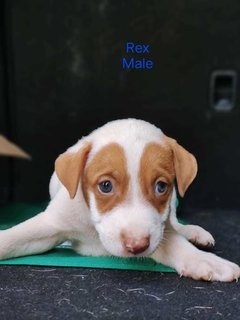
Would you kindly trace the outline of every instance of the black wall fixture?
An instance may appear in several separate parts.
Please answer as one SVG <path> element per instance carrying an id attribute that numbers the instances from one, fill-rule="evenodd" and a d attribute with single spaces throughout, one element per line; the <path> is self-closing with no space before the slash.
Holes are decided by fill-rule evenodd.
<path id="1" fill-rule="evenodd" d="M 237 72 L 230 70 L 217 70 L 212 73 L 211 77 L 210 86 L 210 103 L 213 109 L 218 112 L 230 112 L 235 106 L 236 99 L 237 93 L 236 91 L 237 87 Z"/>
<path id="2" fill-rule="evenodd" d="M 182 208 L 240 208 L 239 190 L 240 182 L 240 173 L 238 169 L 240 158 L 239 140 L 240 136 L 239 95 L 239 84 L 236 80 L 234 107 L 227 112 L 218 112 L 211 106 L 210 89 L 211 75 L 216 70 L 231 70 L 238 75 L 240 67 L 240 45 L 239 41 L 240 19 L 240 4 L 238 0 L 232 0 L 228 3 L 216 1 L 147 1 L 79 1 L 13 0 L 6 1 L 5 24 L 10 43 L 8 54 L 12 57 L 11 77 L 14 81 L 12 95 L 14 99 L 9 106 L 15 126 L 17 142 L 33 156 L 33 162 L 15 161 L 14 182 L 14 193 L 13 197 L 15 201 L 36 201 L 48 199 L 48 182 L 52 171 L 55 158 L 69 146 L 93 129 L 112 119 L 130 117 L 142 118 L 154 123 L 197 156 L 199 164 L 199 172 L 198 177 L 182 202 Z M 150 45 L 149 57 L 155 64 L 151 70 L 123 70 L 121 61 L 125 53 L 125 45 L 127 41 Z M 1 78 L 0 85 L 4 88 Z"/>

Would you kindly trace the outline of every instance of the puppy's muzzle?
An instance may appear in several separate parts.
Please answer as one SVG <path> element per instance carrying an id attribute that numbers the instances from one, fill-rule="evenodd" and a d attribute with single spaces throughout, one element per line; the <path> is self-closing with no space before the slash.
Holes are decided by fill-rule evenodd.
<path id="1" fill-rule="evenodd" d="M 150 236 L 148 236 L 138 239 L 133 238 L 135 237 L 130 237 L 126 235 L 123 234 L 122 237 L 122 241 L 124 249 L 129 253 L 136 254 L 142 253 L 143 252 L 149 247 L 150 243 Z"/>

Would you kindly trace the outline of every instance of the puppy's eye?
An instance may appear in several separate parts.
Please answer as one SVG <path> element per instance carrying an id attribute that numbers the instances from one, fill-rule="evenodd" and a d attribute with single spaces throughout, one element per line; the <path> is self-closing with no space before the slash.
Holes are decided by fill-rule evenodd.
<path id="1" fill-rule="evenodd" d="M 163 194 L 167 191 L 167 187 L 168 187 L 167 183 L 166 183 L 162 181 L 157 181 L 155 185 L 155 193 L 158 194 Z"/>
<path id="2" fill-rule="evenodd" d="M 101 193 L 109 193 L 111 192 L 113 188 L 112 184 L 109 180 L 105 180 L 98 184 L 98 188 Z"/>

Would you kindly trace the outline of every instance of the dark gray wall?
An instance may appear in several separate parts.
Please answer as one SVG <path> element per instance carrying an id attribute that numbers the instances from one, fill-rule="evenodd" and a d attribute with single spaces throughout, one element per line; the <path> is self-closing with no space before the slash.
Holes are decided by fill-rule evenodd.
<path id="1" fill-rule="evenodd" d="M 209 103 L 209 84 L 212 71 L 222 69 L 240 70 L 240 46 L 239 42 L 240 20 L 240 4 L 238 0 L 224 1 L 185 1 L 181 0 L 163 1 L 78 1 L 13 0 L 6 2 L 5 16 L 7 37 L 11 41 L 7 51 L 10 58 L 11 77 L 15 80 L 11 85 L 13 97 L 9 106 L 14 117 L 15 138 L 33 157 L 33 162 L 15 161 L 14 201 L 35 201 L 48 199 L 48 181 L 53 169 L 54 159 L 78 138 L 111 119 L 133 117 L 145 119 L 161 127 L 164 132 L 173 137 L 196 155 L 199 163 L 199 175 L 183 202 L 183 208 L 217 207 L 236 208 L 240 206 L 239 190 L 240 182 L 240 174 L 238 167 L 240 160 L 239 138 L 240 132 L 239 96 L 237 96 L 236 107 L 229 113 L 221 114 L 211 110 Z M 124 45 L 127 40 L 151 44 L 151 57 L 155 64 L 152 70 L 124 71 L 121 66 L 121 59 L 124 55 Z"/>
<path id="2" fill-rule="evenodd" d="M 0 2 L 0 134 L 3 134 L 11 138 L 11 131 L 10 118 L 8 104 L 8 78 L 6 56 L 7 51 L 6 48 L 6 41 L 4 29 L 5 29 L 5 23 L 4 6 L 3 2 Z M 13 169 L 13 162 L 11 159 L 4 157 L 0 157 L 0 203 L 8 201 L 13 194 L 14 182 L 13 180 L 14 176 L 12 169 Z"/>

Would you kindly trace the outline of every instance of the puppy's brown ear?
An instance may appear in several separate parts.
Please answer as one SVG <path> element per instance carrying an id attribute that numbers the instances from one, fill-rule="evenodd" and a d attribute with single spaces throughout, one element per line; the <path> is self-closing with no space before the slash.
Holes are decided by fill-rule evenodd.
<path id="1" fill-rule="evenodd" d="M 67 152 L 62 154 L 56 159 L 55 164 L 55 170 L 58 177 L 62 184 L 65 186 L 69 193 L 71 200 L 75 197 L 79 183 L 80 177 L 83 172 L 86 163 L 87 157 L 91 149 L 91 145 L 92 144 L 88 143 L 82 147 L 78 152 L 74 153 L 69 153 Z"/>
<path id="2" fill-rule="evenodd" d="M 173 138 L 166 137 L 167 141 L 170 145 L 173 151 L 174 157 L 174 166 L 175 170 L 178 189 L 180 196 L 183 197 L 186 191 L 196 176 L 198 167 L 197 166 L 197 162 L 194 156 L 185 149 L 180 145 L 178 144 L 176 140 L 172 139 Z"/>

